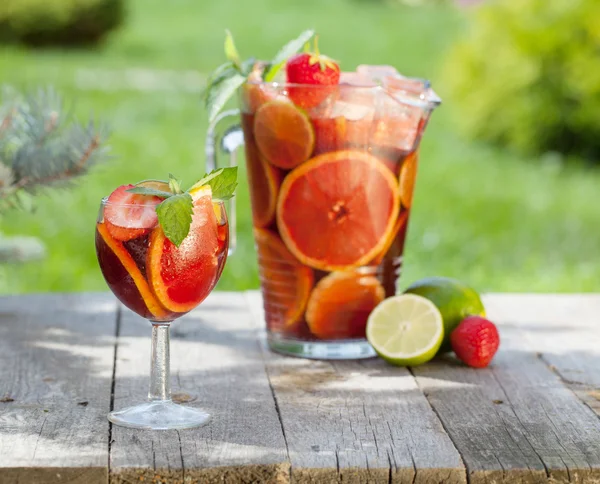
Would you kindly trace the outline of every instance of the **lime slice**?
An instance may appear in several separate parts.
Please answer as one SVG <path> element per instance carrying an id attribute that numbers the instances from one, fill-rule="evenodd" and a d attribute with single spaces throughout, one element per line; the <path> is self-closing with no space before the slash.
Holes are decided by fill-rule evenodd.
<path id="1" fill-rule="evenodd" d="M 434 357 L 441 345 L 444 337 L 444 329 L 442 317 L 436 306 L 429 300 L 421 296 L 410 294 L 404 294 L 388 298 L 381 302 L 371 313 L 368 319 L 366 333 L 368 341 L 382 358 L 391 363 L 400 366 L 415 366 L 425 363 Z"/>

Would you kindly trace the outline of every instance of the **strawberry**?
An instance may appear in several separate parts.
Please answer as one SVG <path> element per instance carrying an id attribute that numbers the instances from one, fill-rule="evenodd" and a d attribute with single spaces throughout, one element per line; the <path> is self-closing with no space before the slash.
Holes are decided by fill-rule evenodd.
<path id="1" fill-rule="evenodd" d="M 340 76 L 340 69 L 338 64 L 330 58 L 319 53 L 318 44 L 318 38 L 315 36 L 314 47 L 314 52 L 305 52 L 296 54 L 288 59 L 286 66 L 287 82 L 294 84 L 302 84 L 314 86 L 334 86 L 339 84 Z M 305 109 L 315 107 L 325 100 L 333 91 L 333 89 L 320 88 L 303 86 L 289 87 L 289 96 L 296 105 Z"/>
<path id="2" fill-rule="evenodd" d="M 500 343 L 500 339 L 498 331 L 494 323 L 484 318 L 477 316 L 471 316 L 464 319 L 451 334 L 450 341 L 453 349 L 459 359 L 469 366 L 477 368 L 485 367 L 489 364 L 496 352 Z"/>
<path id="3" fill-rule="evenodd" d="M 109 196 L 104 205 L 104 219 L 107 229 L 114 238 L 121 241 L 125 241 L 142 236 L 157 224 L 158 220 L 155 208 L 163 200 L 159 197 L 131 193 L 127 191 L 135 186 L 134 185 L 123 185 L 114 190 Z"/>

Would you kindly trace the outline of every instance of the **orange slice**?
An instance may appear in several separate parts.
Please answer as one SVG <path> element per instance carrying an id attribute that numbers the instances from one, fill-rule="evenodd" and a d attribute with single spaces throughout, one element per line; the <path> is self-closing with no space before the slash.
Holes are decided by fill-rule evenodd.
<path id="1" fill-rule="evenodd" d="M 219 255 L 219 237 L 216 216 L 209 187 L 202 187 L 190 194 L 195 201 L 190 232 L 178 248 L 165 235 L 160 226 L 154 229 L 150 236 L 146 267 L 151 288 L 162 305 L 173 312 L 184 313 L 194 308 L 204 300 L 215 286 L 220 272 Z"/>
<path id="2" fill-rule="evenodd" d="M 384 289 L 378 280 L 373 276 L 360 274 L 353 272 L 333 272 L 317 283 L 308 302 L 306 313 L 307 323 L 312 333 L 320 339 L 338 339 L 365 338 L 365 330 L 369 314 L 385 297 Z"/>
<path id="3" fill-rule="evenodd" d="M 151 291 L 149 285 L 136 264 L 133 258 L 125 248 L 123 243 L 113 238 L 108 229 L 104 223 L 98 223 L 97 228 L 98 232 L 101 237 L 103 242 L 107 245 L 131 277 L 141 297 L 152 316 L 158 320 L 166 318 L 169 314 L 159 302 Z"/>
<path id="4" fill-rule="evenodd" d="M 255 229 L 254 233 L 257 251 L 261 284 L 268 327 L 272 330 L 291 330 L 301 321 L 314 281 L 313 270 L 300 264 L 287 249 L 277 235 L 267 230 Z"/>
<path id="5" fill-rule="evenodd" d="M 374 156 L 360 151 L 348 150 L 328 153 L 315 157 L 288 174 L 281 187 L 277 207 L 277 223 L 282 238 L 288 248 L 297 259 L 311 267 L 328 271 L 349 269 L 366 264 L 382 251 L 394 228 L 400 207 L 398 184 L 393 174 Z"/>
<path id="6" fill-rule="evenodd" d="M 371 263 L 372 264 L 379 265 L 383 260 L 383 259 L 389 251 L 401 230 L 406 225 L 408 218 L 408 211 L 401 211 L 398 218 L 393 231 L 390 234 L 389 238 L 379 254 L 375 258 Z"/>
<path id="7" fill-rule="evenodd" d="M 312 125 L 306 114 L 287 99 L 283 100 L 273 100 L 262 105 L 256 112 L 254 122 L 254 136 L 259 150 L 268 161 L 278 167 L 285 169 L 292 169 L 307 160 L 313 151 L 315 138 Z"/>
<path id="8" fill-rule="evenodd" d="M 315 135 L 315 140 L 314 155 L 316 155 L 331 151 L 339 150 L 344 148 L 346 144 L 346 118 L 340 116 L 332 118 L 316 118 L 312 119 Z"/>
<path id="9" fill-rule="evenodd" d="M 403 206 L 410 208 L 412 203 L 418 160 L 418 152 L 414 151 L 405 158 L 400 169 L 399 182 L 400 196 Z"/>
<path id="10" fill-rule="evenodd" d="M 255 144 L 249 140 L 246 144 L 246 153 L 247 173 L 250 191 L 251 204 L 254 226 L 261 228 L 267 227 L 273 223 L 275 218 L 276 205 L 277 197 L 282 178 L 282 175 L 280 170 L 266 161 L 259 152 Z"/>

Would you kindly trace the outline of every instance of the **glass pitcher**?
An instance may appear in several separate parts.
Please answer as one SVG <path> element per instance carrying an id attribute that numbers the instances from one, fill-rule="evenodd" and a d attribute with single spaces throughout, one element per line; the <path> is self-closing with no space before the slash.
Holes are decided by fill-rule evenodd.
<path id="1" fill-rule="evenodd" d="M 342 73 L 339 86 L 322 86 L 279 83 L 248 82 L 239 89 L 239 110 L 223 112 L 209 128 L 206 145 L 208 170 L 217 166 L 216 152 L 219 148 L 229 155 L 227 163 L 236 164 L 237 149 L 244 144 L 260 280 L 269 347 L 277 352 L 309 358 L 330 359 L 366 358 L 376 355 L 365 338 L 366 323 L 371 310 L 386 297 L 395 295 L 401 269 L 404 244 L 412 203 L 420 141 L 432 111 L 441 102 L 427 81 L 402 76 L 389 66 L 359 66 L 355 73 Z M 230 126 L 219 136 L 216 131 L 221 121 L 232 116 L 241 121 L 241 125 Z M 235 214 L 233 205 L 230 211 L 233 225 Z"/>

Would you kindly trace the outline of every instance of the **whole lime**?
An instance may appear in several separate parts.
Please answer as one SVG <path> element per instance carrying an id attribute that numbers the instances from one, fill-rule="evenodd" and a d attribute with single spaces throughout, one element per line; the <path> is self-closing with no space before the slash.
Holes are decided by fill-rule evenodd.
<path id="1" fill-rule="evenodd" d="M 444 340 L 439 351 L 450 351 L 450 335 L 465 317 L 473 315 L 485 317 L 485 309 L 479 295 L 474 289 L 460 281 L 452 278 L 442 277 L 428 277 L 415 282 L 407 288 L 404 292 L 422 296 L 430 300 L 439 310 L 442 316 L 444 327 Z"/>

